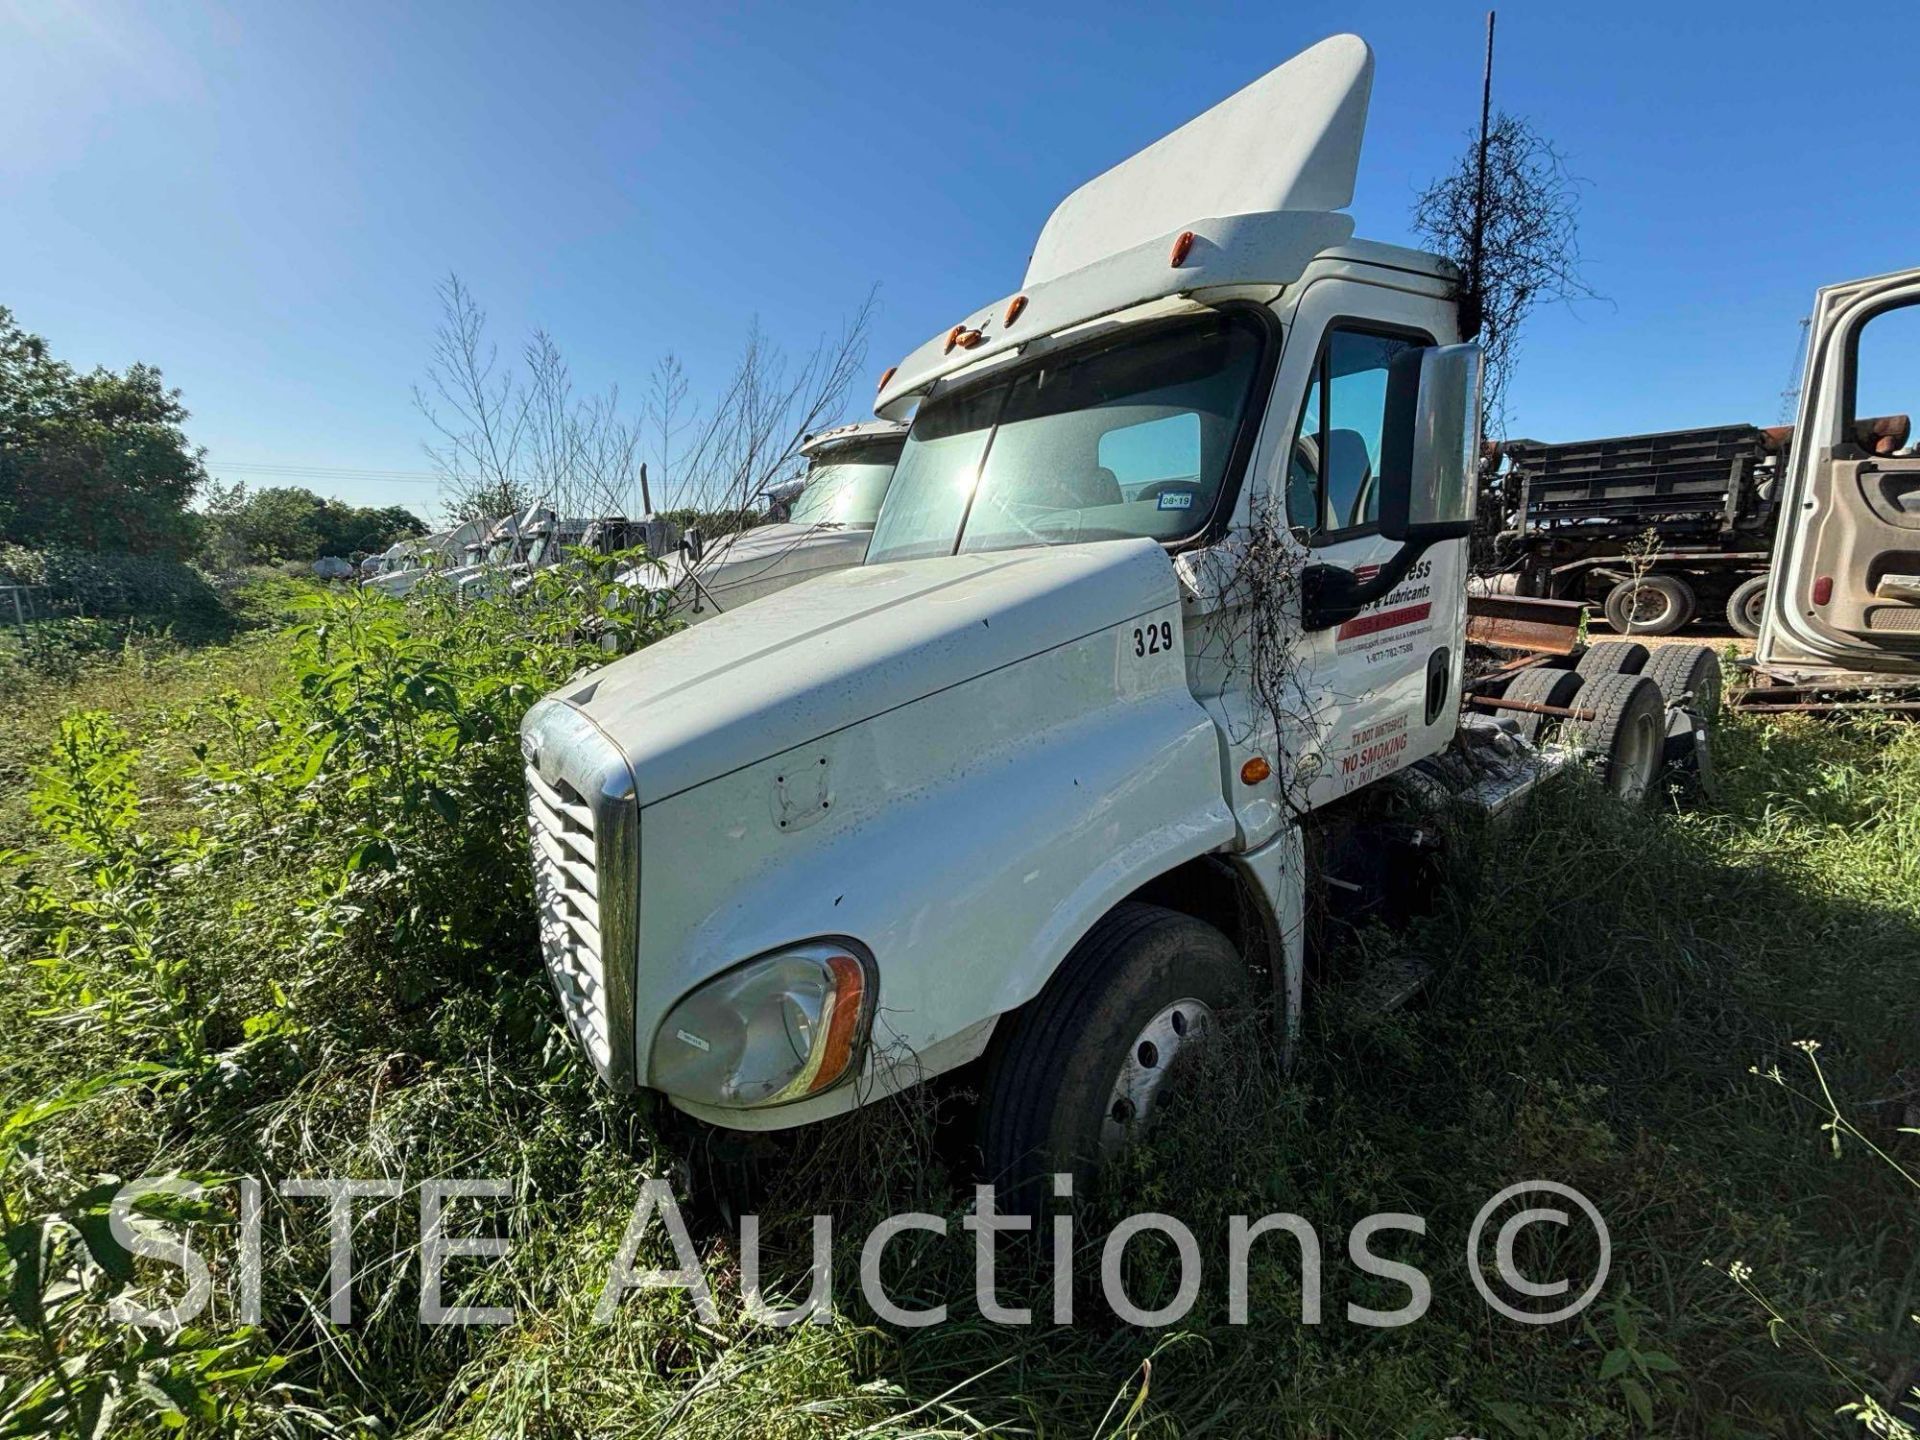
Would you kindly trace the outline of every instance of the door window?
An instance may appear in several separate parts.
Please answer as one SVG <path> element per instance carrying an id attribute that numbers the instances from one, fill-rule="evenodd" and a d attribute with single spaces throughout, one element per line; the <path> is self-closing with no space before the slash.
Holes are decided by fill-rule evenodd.
<path id="1" fill-rule="evenodd" d="M 1315 366 L 1289 459 L 1287 485 L 1288 522 L 1316 543 L 1367 533 L 1377 528 L 1379 499 L 1378 472 L 1384 428 L 1388 371 L 1394 359 L 1408 349 L 1432 343 L 1431 339 L 1381 334 L 1337 325 L 1328 332 Z"/>
<path id="2" fill-rule="evenodd" d="M 1920 304 L 1910 304 L 1874 315 L 1859 332 L 1856 342 L 1852 415 L 1855 421 L 1920 414 Z"/>

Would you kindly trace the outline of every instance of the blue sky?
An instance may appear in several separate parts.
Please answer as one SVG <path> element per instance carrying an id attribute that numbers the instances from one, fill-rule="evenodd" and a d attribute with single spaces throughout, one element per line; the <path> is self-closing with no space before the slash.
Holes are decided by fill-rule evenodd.
<path id="1" fill-rule="evenodd" d="M 1361 235 L 1403 241 L 1413 195 L 1452 159 L 1476 115 L 1484 8 L 1448 3 L 933 5 L 167 4 L 0 0 L 0 300 L 76 364 L 154 362 L 183 390 L 210 464 L 421 473 L 424 426 L 410 404 L 436 321 L 435 281 L 457 270 L 488 306 L 504 350 L 544 323 L 588 385 L 617 380 L 635 401 L 660 354 L 678 353 L 698 395 L 719 383 L 752 320 L 791 347 L 805 347 L 879 286 L 871 374 L 970 308 L 1016 287 L 1037 228 L 1060 195 L 1318 38 L 1344 28 L 1370 40 L 1378 66 L 1355 214 Z M 1816 285 L 1920 263 L 1920 125 L 1915 124 L 1920 5 L 1509 5 L 1500 16 L 1495 100 L 1555 139 L 1584 183 L 1581 236 L 1589 283 L 1607 299 L 1536 315 L 1514 383 L 1512 431 L 1551 439 L 1775 417 Z M 357 502 L 433 504 L 431 483 L 303 481 Z"/>

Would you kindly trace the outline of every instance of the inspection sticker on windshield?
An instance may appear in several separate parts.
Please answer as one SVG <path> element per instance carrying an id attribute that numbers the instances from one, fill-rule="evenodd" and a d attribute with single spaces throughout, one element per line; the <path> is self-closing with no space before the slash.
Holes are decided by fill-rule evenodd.
<path id="1" fill-rule="evenodd" d="M 1163 492 L 1157 498 L 1157 509 L 1162 511 L 1175 510 L 1188 510 L 1192 508 L 1194 496 L 1192 491 L 1180 491 L 1176 492 Z"/>

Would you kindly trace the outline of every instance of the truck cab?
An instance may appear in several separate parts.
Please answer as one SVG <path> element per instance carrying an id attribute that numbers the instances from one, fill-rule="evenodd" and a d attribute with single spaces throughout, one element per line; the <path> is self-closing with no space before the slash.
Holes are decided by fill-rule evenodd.
<path id="1" fill-rule="evenodd" d="M 522 726 L 536 886 L 548 966 L 568 1021 L 607 1084 L 657 1091 L 687 1114 L 738 1131 L 800 1126 L 981 1060 L 986 1169 L 1015 1184 L 1095 1165 L 1147 1116 L 1176 1055 L 1236 999 L 1265 994 L 1289 1037 L 1299 1022 L 1310 831 L 1328 825 L 1460 736 L 1469 535 L 1478 437 L 1479 351 L 1458 341 L 1453 270 L 1436 256 L 1354 239 L 1350 204 L 1373 66 L 1365 43 L 1343 35 L 1315 46 L 1067 197 L 1046 223 L 1019 288 L 959 317 L 885 373 L 875 411 L 912 425 L 862 563 L 722 614 L 585 676 L 535 706 Z"/>
<path id="2" fill-rule="evenodd" d="M 634 567 L 621 577 L 623 584 L 673 595 L 673 614 L 689 625 L 861 562 L 908 432 L 904 423 L 871 419 L 806 436 L 798 451 L 807 464 L 795 494 L 779 486 L 785 517 L 705 544 L 693 539 L 663 561 Z"/>
<path id="3" fill-rule="evenodd" d="M 1828 707 L 1852 694 L 1858 703 L 1916 708 L 1893 692 L 1920 690 L 1920 455 L 1885 443 L 1905 438 L 1861 418 L 1912 410 L 1915 378 L 1920 375 L 1920 269 L 1823 287 L 1816 298 L 1770 588 L 1754 661 L 1755 681 L 1745 700 L 1750 709 Z"/>
<path id="4" fill-rule="evenodd" d="M 394 598 L 403 598 L 422 580 L 441 569 L 453 557 L 464 555 L 476 560 L 485 552 L 482 541 L 495 522 L 488 517 L 465 522 L 450 530 L 421 537 L 388 551 L 389 561 L 367 581 L 368 587 Z"/>

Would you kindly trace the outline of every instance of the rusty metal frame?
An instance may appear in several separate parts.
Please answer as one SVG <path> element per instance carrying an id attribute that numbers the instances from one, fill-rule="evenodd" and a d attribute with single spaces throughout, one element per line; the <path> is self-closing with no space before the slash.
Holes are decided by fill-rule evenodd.
<path id="1" fill-rule="evenodd" d="M 1582 602 L 1513 595 L 1480 595 L 1468 596 L 1466 632 L 1467 643 L 1501 649 L 1522 651 L 1537 655 L 1570 655 L 1578 648 L 1580 628 L 1587 606 Z"/>

